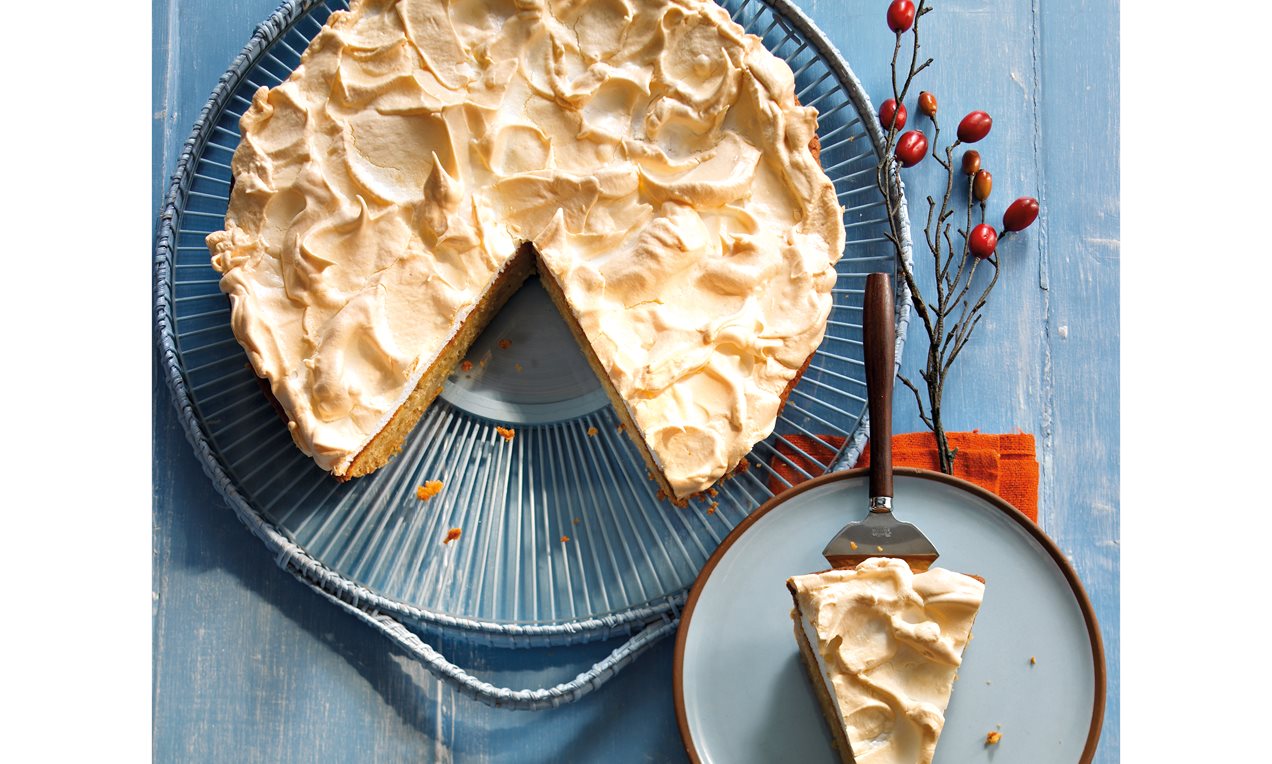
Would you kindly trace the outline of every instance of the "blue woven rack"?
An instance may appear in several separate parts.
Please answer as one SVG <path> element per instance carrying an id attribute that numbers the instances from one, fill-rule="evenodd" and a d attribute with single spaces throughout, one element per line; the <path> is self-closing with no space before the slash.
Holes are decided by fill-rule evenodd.
<path id="1" fill-rule="evenodd" d="M 202 239 L 223 222 L 229 194 L 231 157 L 239 141 L 238 121 L 257 87 L 279 85 L 298 64 L 301 52 L 341 1 L 292 0 L 264 21 L 218 83 L 182 151 L 158 223 L 155 266 L 156 327 L 161 359 L 185 431 L 204 470 L 242 522 L 274 553 L 279 567 L 381 633 L 467 694 L 493 704 L 528 710 L 555 706 L 583 697 L 677 627 L 679 607 L 702 565 L 735 524 L 789 484 L 775 463 L 804 478 L 854 464 L 867 437 L 860 315 L 865 276 L 894 266 L 884 203 L 875 186 L 875 162 L 884 140 L 869 99 L 839 52 L 790 0 L 726 0 L 721 3 L 744 28 L 792 66 L 801 103 L 818 107 L 822 165 L 838 190 L 848 234 L 826 338 L 787 402 L 773 435 L 753 450 L 748 471 L 718 485 L 718 496 L 678 509 L 658 500 L 639 455 L 615 427 L 618 420 L 571 342 L 540 292 L 530 285 L 516 296 L 468 354 L 491 361 L 480 379 L 455 375 L 392 462 L 371 476 L 339 485 L 297 450 L 265 399 L 229 327 L 229 310 Z M 533 647 L 629 636 L 623 645 L 575 679 L 547 688 L 517 690 L 492 686 L 449 662 L 420 637 L 441 632 L 500 647 Z M 414 487 L 433 477 L 443 479 L 447 490 L 425 505 L 414 499 Z M 897 360 L 910 316 L 908 293 L 898 290 Z M 897 214 L 907 263 L 910 257 L 910 228 L 904 204 Z M 817 439 L 835 459 L 819 461 L 798 446 Z M 513 421 L 519 433 L 511 445 L 503 442 L 493 428 Z M 439 540 L 449 527 L 463 527 L 462 542 L 443 546 Z M 493 349 L 500 338 L 512 337 L 520 354 Z"/>

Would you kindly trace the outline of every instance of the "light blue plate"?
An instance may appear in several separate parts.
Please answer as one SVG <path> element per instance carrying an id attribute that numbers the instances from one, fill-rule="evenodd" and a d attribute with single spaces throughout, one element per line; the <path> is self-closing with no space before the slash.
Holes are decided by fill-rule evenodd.
<path id="1" fill-rule="evenodd" d="M 924 470 L 896 469 L 896 505 L 899 518 L 918 525 L 942 554 L 937 565 L 986 578 L 986 594 L 955 687 L 934 762 L 944 764 L 995 760 L 1039 763 L 1089 761 L 1098 740 L 1104 705 L 1104 659 L 1094 615 L 1078 580 L 1058 549 L 1029 520 L 995 496 L 964 482 Z M 675 669 L 677 715 L 689 754 L 702 762 L 836 762 L 830 735 L 799 656 L 790 616 L 792 601 L 784 583 L 789 576 L 826 569 L 821 549 L 845 524 L 864 515 L 867 499 L 865 471 L 856 470 L 818 478 L 767 505 L 734 530 L 707 564 L 692 591 L 679 629 Z M 986 733 L 997 729 L 1004 736 L 997 746 L 984 746 Z"/>

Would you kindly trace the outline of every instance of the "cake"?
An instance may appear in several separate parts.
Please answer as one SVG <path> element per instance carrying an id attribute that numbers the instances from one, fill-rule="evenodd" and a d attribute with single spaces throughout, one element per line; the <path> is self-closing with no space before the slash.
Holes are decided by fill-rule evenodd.
<path id="1" fill-rule="evenodd" d="M 916 573 L 902 559 L 870 558 L 852 568 L 792 577 L 786 582 L 794 601 L 794 631 L 803 662 L 833 737 L 841 761 L 847 764 L 930 764 L 944 724 L 944 715 L 986 585 L 978 578 L 935 567 Z"/>
<path id="2" fill-rule="evenodd" d="M 392 457 L 485 325 L 525 280 L 536 273 L 565 320 L 662 490 L 680 499 L 711 486 L 771 432 L 785 398 L 823 337 L 845 231 L 835 190 L 818 163 L 815 110 L 798 104 L 791 70 L 709 0 L 599 0 L 549 3 L 532 0 L 355 0 L 349 11 L 333 13 L 285 83 L 258 90 L 240 121 L 242 138 L 232 160 L 234 184 L 223 229 L 206 237 L 237 339 L 281 406 L 296 445 L 340 480 L 369 474 Z"/>

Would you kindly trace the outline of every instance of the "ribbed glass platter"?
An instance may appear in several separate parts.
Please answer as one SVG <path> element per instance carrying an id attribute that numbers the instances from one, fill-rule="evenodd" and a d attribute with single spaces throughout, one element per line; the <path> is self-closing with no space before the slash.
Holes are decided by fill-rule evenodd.
<path id="1" fill-rule="evenodd" d="M 885 210 L 874 181 L 879 129 L 868 100 L 838 53 L 798 10 L 781 0 L 722 2 L 734 19 L 792 66 L 801 103 L 818 108 L 822 164 L 838 190 L 848 234 L 825 339 L 787 402 L 773 435 L 754 449 L 744 470 L 717 484 L 717 493 L 680 507 L 659 498 L 640 456 L 623 432 L 599 384 L 542 289 L 532 280 L 508 304 L 467 355 L 473 368 L 453 374 L 395 459 L 373 475 L 340 484 L 299 451 L 265 396 L 230 328 L 230 310 L 203 240 L 221 227 L 228 201 L 231 157 L 239 142 L 238 121 L 257 87 L 279 85 L 298 64 L 300 54 L 340 2 L 298 2 L 285 5 L 224 77 L 190 140 L 160 222 L 156 282 L 158 335 L 174 393 L 196 452 L 219 489 L 259 536 L 276 533 L 296 546 L 279 554 L 306 554 L 316 562 L 328 591 L 345 590 L 374 599 L 375 609 L 413 623 L 499 636 L 520 635 L 519 645 L 604 638 L 674 614 L 703 564 L 736 523 L 796 478 L 812 477 L 856 456 L 864 440 L 865 389 L 860 326 L 861 294 L 867 273 L 894 267 Z M 416 487 L 440 479 L 445 488 L 428 502 L 416 498 Z M 903 339 L 909 304 L 900 300 L 898 336 Z M 511 442 L 496 433 L 497 425 L 516 429 Z M 451 528 L 461 529 L 459 540 L 443 543 Z"/>

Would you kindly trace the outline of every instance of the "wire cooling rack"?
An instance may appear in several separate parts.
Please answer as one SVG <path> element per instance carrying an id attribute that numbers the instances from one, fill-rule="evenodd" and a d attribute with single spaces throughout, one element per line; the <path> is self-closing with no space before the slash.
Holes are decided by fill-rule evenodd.
<path id="1" fill-rule="evenodd" d="M 340 485 L 298 450 L 269 404 L 230 329 L 228 302 L 220 290 L 203 238 L 223 225 L 231 182 L 230 160 L 239 141 L 238 121 L 258 87 L 279 85 L 299 63 L 300 54 L 340 2 L 287 2 L 261 26 L 217 86 L 182 153 L 159 224 L 156 263 L 157 334 L 175 402 L 203 468 L 244 523 L 274 552 L 283 568 L 416 654 L 435 672 L 484 700 L 528 708 L 556 705 L 585 694 L 674 628 L 678 608 L 701 566 L 733 527 L 797 476 L 805 479 L 854 462 L 865 440 L 865 389 L 861 341 L 862 292 L 867 273 L 893 268 L 894 250 L 886 238 L 886 208 L 875 186 L 876 157 L 883 140 L 868 98 L 841 56 L 800 10 L 786 0 L 725 0 L 722 4 L 739 24 L 792 66 L 801 103 L 818 108 L 822 165 L 837 189 L 848 233 L 825 339 L 786 404 L 772 436 L 755 447 L 746 470 L 716 485 L 718 493 L 680 508 L 659 499 L 640 456 L 622 432 L 607 399 L 546 296 L 533 280 L 515 296 L 468 353 L 474 369 L 453 374 L 395 459 L 372 475 Z M 514 691 L 491 687 L 449 663 L 417 636 L 438 628 L 506 647 L 564 644 L 640 632 L 591 671 L 555 688 Z M 909 315 L 907 294 L 898 297 L 898 359 Z M 414 490 L 428 480 L 443 480 L 443 493 L 424 503 Z M 904 207 L 897 213 L 909 258 L 908 224 Z M 511 443 L 496 433 L 496 426 L 516 427 Z M 442 543 L 450 528 L 463 529 L 458 541 Z"/>

